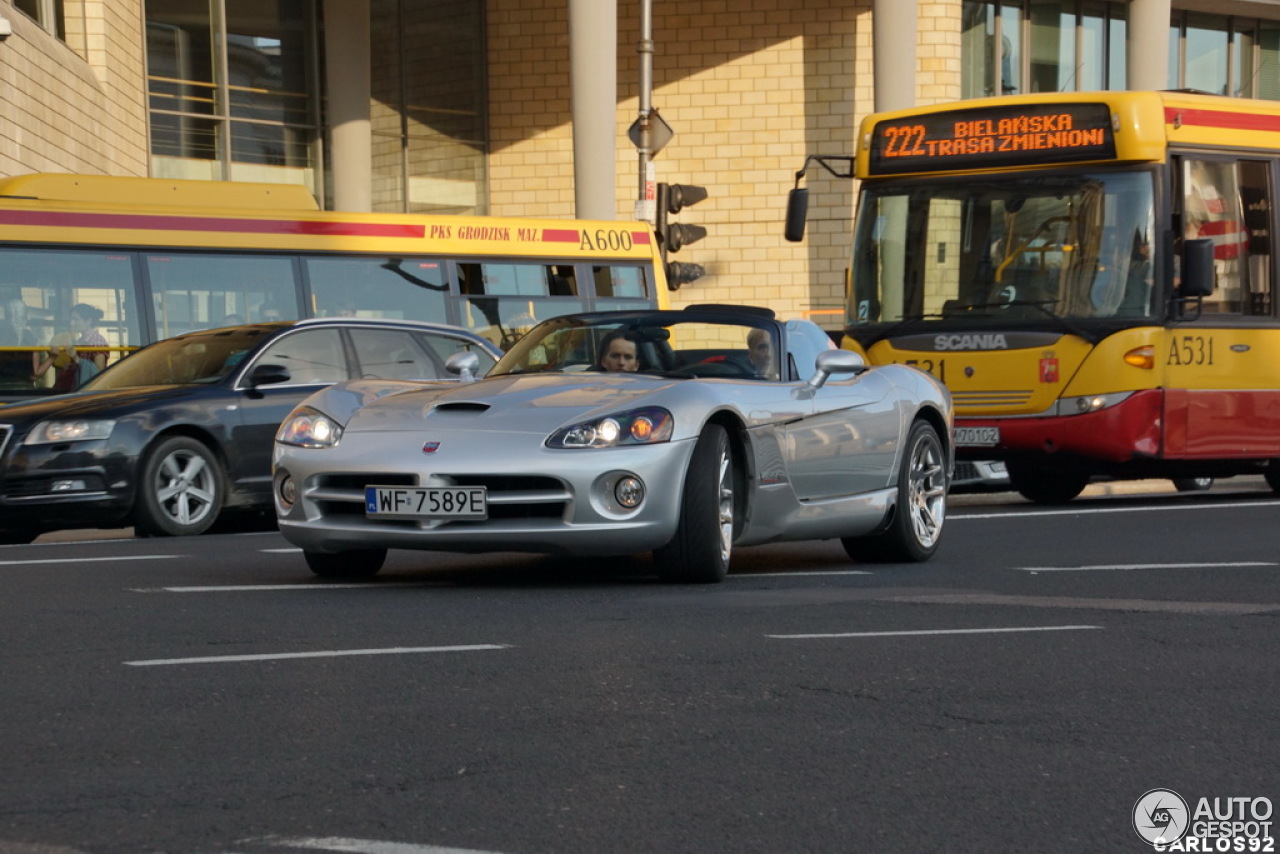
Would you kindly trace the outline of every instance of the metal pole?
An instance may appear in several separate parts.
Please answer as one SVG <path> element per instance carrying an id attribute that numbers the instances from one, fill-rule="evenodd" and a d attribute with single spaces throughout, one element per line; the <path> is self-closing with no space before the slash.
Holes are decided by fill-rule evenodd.
<path id="1" fill-rule="evenodd" d="M 648 188 L 652 142 L 652 127 L 651 123 L 654 45 L 652 35 L 652 0 L 641 0 L 640 41 L 638 47 L 640 72 L 638 128 L 640 141 L 638 147 L 639 174 L 637 204 L 637 218 L 653 222 L 653 214 L 647 210 Z"/>

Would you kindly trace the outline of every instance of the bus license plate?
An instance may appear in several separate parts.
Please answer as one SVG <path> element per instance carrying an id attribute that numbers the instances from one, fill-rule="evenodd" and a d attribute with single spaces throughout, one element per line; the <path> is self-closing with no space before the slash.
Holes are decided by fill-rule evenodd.
<path id="1" fill-rule="evenodd" d="M 999 427 L 955 427 L 955 441 L 957 446 L 975 446 L 984 447 L 997 445 L 1000 440 Z"/>
<path id="2" fill-rule="evenodd" d="M 428 487 L 386 487 L 370 486 L 365 489 L 366 515 L 370 517 L 417 519 L 482 520 L 487 518 L 487 493 L 485 487 L 476 486 Z"/>

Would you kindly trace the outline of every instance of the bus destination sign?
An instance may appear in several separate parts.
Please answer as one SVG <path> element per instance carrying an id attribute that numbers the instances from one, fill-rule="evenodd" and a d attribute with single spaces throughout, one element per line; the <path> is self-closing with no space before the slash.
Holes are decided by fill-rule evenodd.
<path id="1" fill-rule="evenodd" d="M 871 133 L 868 174 L 874 175 L 1000 167 L 1112 159 L 1117 155 L 1108 105 L 1099 103 L 1015 105 L 951 111 L 878 122 Z"/>

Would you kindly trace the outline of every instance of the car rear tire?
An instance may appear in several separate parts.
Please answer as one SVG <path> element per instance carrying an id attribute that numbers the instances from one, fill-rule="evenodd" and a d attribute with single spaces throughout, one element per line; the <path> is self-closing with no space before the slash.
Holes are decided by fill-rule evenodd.
<path id="1" fill-rule="evenodd" d="M 1180 492 L 1188 492 L 1205 491 L 1210 490 L 1214 482 L 1214 478 L 1210 477 L 1192 477 L 1190 478 L 1173 478 L 1172 482 L 1176 490 Z"/>
<path id="2" fill-rule="evenodd" d="M 1036 503 L 1054 505 L 1068 503 L 1079 495 L 1090 482 L 1090 474 L 1069 470 L 1064 467 L 1014 461 L 1008 461 L 1007 467 L 1011 483 L 1015 490 L 1028 500 Z"/>
<path id="3" fill-rule="evenodd" d="M 134 524 L 136 531 L 142 536 L 188 536 L 202 534 L 211 527 L 221 513 L 225 498 L 225 480 L 220 463 L 211 449 L 200 441 L 186 436 L 173 436 L 162 441 L 148 453 L 142 465 Z"/>
<path id="4" fill-rule="evenodd" d="M 361 549 L 334 553 L 304 552 L 305 559 L 312 572 L 319 577 L 329 579 L 360 579 L 374 577 L 383 566 L 387 555 L 387 549 Z"/>
<path id="5" fill-rule="evenodd" d="M 948 485 L 944 450 L 936 429 L 926 421 L 917 421 L 911 426 L 897 478 L 898 496 L 888 527 L 879 533 L 868 536 L 841 538 L 848 557 L 859 562 L 906 563 L 927 561 L 937 549 L 945 520 Z"/>
<path id="6" fill-rule="evenodd" d="M 721 425 L 709 424 L 698 438 L 686 475 L 676 533 L 670 542 L 653 553 L 658 576 L 665 581 L 681 583 L 718 583 L 725 579 L 729 567 L 735 524 L 735 471 L 727 432 Z"/>

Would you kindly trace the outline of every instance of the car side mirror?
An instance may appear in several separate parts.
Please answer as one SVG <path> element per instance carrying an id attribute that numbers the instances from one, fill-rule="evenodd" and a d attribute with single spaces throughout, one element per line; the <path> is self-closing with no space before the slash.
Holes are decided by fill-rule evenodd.
<path id="1" fill-rule="evenodd" d="M 264 363 L 260 363 L 253 368 L 247 379 L 248 384 L 251 389 L 259 386 L 277 384 L 288 382 L 292 379 L 290 371 L 284 365 Z"/>
<path id="2" fill-rule="evenodd" d="M 833 349 L 820 352 L 816 359 L 815 372 L 806 384 L 815 390 L 823 386 L 830 377 L 835 374 L 856 374 L 867 370 L 867 364 L 861 355 L 853 351 L 840 349 Z"/>
<path id="3" fill-rule="evenodd" d="M 456 353 L 449 357 L 445 364 L 446 371 L 459 377 L 460 382 L 475 382 L 480 363 L 478 355 L 473 352 L 465 351 Z"/>

